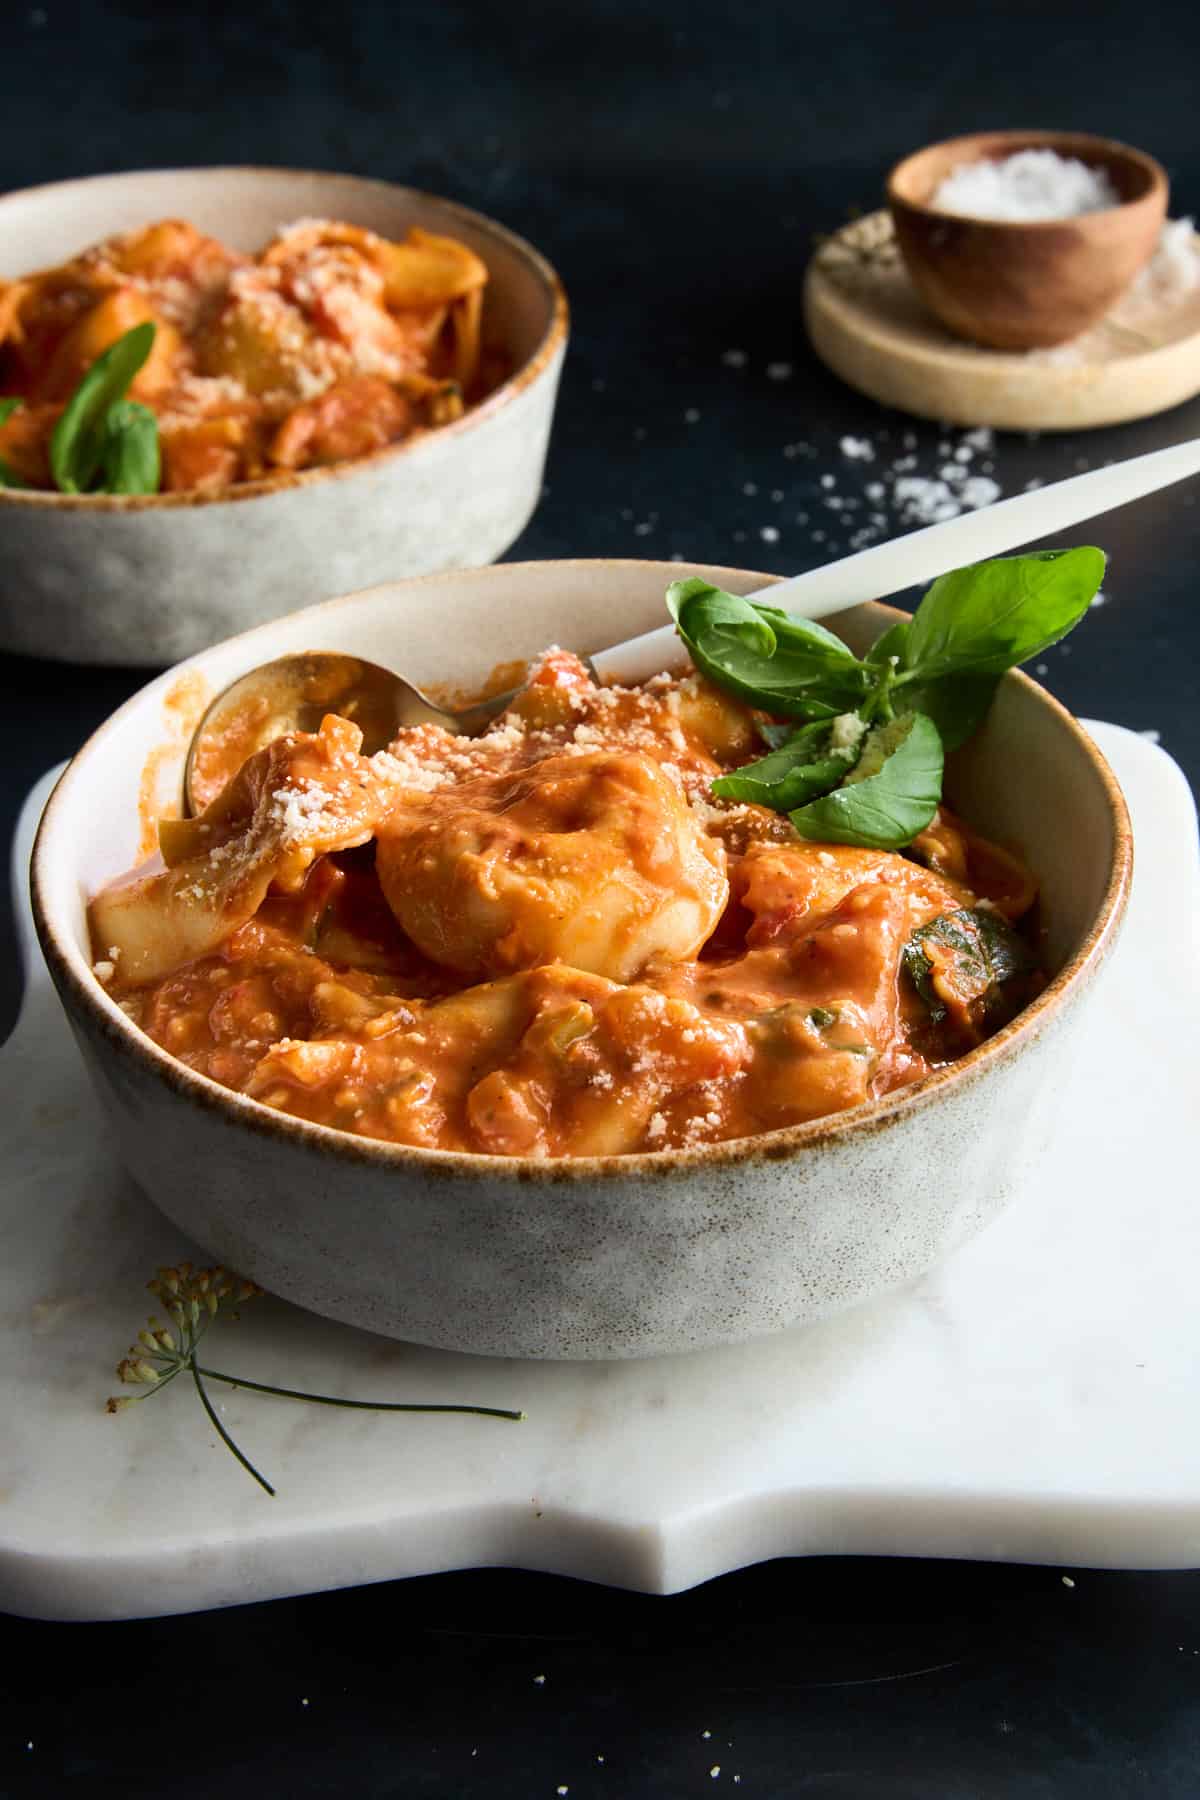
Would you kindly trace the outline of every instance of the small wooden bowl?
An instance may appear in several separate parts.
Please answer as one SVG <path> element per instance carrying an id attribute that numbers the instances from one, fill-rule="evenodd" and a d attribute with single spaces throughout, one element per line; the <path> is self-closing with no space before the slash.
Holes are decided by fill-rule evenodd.
<path id="1" fill-rule="evenodd" d="M 1153 252 L 1166 214 L 1169 184 L 1163 167 L 1146 153 L 1105 138 L 1066 132 L 1001 131 L 972 134 L 932 145 L 902 160 L 889 174 L 886 192 L 901 253 L 917 291 L 942 323 L 958 337 L 997 349 L 1018 350 L 1050 346 L 1072 339 L 1099 321 L 1112 307 Z M 1116 207 L 1063 219 L 1018 221 L 978 218 L 936 209 L 929 200 L 945 177 L 964 164 L 1003 158 L 1025 149 L 1049 149 L 1105 171 L 1122 200 Z"/>

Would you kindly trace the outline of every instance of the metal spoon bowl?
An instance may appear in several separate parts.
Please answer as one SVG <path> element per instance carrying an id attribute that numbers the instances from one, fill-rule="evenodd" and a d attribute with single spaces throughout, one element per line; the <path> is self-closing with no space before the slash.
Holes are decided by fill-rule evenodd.
<path id="1" fill-rule="evenodd" d="M 202 716 L 190 744 L 184 771 L 184 807 L 186 817 L 201 813 L 251 755 L 287 731 L 316 732 L 325 713 L 335 713 L 354 722 L 363 732 L 363 754 L 371 754 L 386 747 L 402 728 L 431 722 L 454 734 L 476 733 L 506 709 L 517 690 L 509 690 L 459 710 L 438 706 L 407 679 L 375 663 L 340 653 L 315 651 L 282 657 L 248 672 L 220 693 Z"/>

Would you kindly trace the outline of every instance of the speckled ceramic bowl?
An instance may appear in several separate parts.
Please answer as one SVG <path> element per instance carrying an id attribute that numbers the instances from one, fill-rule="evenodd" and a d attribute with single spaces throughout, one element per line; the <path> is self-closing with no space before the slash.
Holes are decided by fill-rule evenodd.
<path id="1" fill-rule="evenodd" d="M 1050 1127 L 1063 1064 L 1123 915 L 1132 861 L 1127 813 L 1107 764 L 1067 713 L 1023 675 L 1004 679 L 987 725 L 951 768 L 950 796 L 981 829 L 1020 846 L 1042 878 L 1051 983 L 1017 1021 L 952 1067 L 869 1108 L 758 1137 L 685 1152 L 545 1163 L 385 1146 L 284 1117 L 185 1069 L 142 1035 L 91 975 L 84 911 L 87 897 L 138 854 L 140 792 L 178 793 L 186 734 L 206 696 L 255 666 L 288 651 L 335 647 L 395 665 L 421 682 L 479 680 L 496 662 L 531 655 L 553 640 L 589 653 L 660 623 L 667 582 L 691 571 L 745 593 L 769 579 L 736 571 L 640 562 L 544 562 L 445 575 L 356 594 L 250 632 L 145 687 L 89 740 L 54 791 L 33 860 L 33 908 L 50 969 L 130 1170 L 154 1201 L 207 1251 L 304 1307 L 390 1335 L 466 1352 L 544 1358 L 613 1358 L 682 1350 L 761 1335 L 889 1290 L 926 1270 L 1007 1204 Z M 861 649 L 893 614 L 864 606 L 832 622 Z"/>
<path id="2" fill-rule="evenodd" d="M 481 256 L 491 272 L 485 305 L 485 337 L 503 346 L 514 364 L 512 378 L 458 422 L 350 462 L 299 472 L 284 471 L 220 494 L 80 497 L 0 488 L 0 648 L 69 661 L 161 666 L 328 595 L 380 581 L 487 563 L 503 553 L 523 529 L 538 499 L 567 331 L 567 305 L 555 271 L 529 244 L 490 220 L 452 202 L 382 182 L 344 175 L 235 167 L 143 172 L 89 178 L 11 193 L 0 199 L 0 277 L 10 278 L 60 261 L 106 236 L 166 217 L 179 217 L 245 251 L 259 249 L 281 225 L 301 217 L 328 217 L 400 237 L 412 225 L 458 237 Z"/>

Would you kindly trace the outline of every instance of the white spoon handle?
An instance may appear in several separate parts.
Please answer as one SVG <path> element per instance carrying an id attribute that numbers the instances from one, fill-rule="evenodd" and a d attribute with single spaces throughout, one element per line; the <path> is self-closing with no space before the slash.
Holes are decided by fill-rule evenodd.
<path id="1" fill-rule="evenodd" d="M 812 620 L 928 582 L 953 569 L 999 555 L 1113 509 L 1200 472 L 1200 439 L 1191 441 L 1086 473 L 897 538 L 775 585 L 753 596 Z M 604 679 L 637 682 L 682 662 L 684 653 L 672 625 L 665 626 L 593 655 L 592 666 Z"/>

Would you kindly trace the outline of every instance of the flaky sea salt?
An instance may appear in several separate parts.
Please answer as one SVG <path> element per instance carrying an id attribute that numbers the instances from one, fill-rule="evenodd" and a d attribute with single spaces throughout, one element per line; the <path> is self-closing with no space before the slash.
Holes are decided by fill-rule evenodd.
<path id="1" fill-rule="evenodd" d="M 936 209 L 974 217 L 1007 220 L 1035 220 L 1067 218 L 1119 206 L 1121 200 L 1106 171 L 1048 149 L 1027 149 L 1000 160 L 986 159 L 958 166 L 939 184 L 931 199 Z"/>

